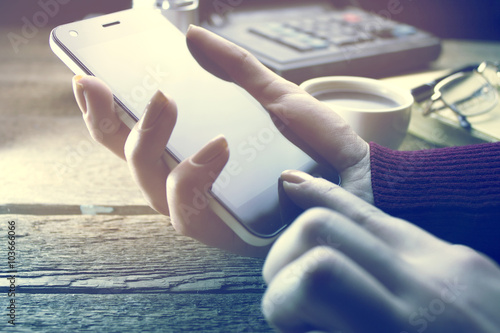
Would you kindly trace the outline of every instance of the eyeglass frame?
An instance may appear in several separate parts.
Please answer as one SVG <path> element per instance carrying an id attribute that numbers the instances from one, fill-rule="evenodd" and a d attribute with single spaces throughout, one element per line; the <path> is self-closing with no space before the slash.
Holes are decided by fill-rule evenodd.
<path id="1" fill-rule="evenodd" d="M 426 116 L 432 113 L 447 107 L 454 112 L 457 117 L 461 127 L 467 130 L 471 130 L 472 127 L 467 118 L 468 117 L 479 115 L 489 112 L 497 105 L 499 100 L 498 91 L 495 94 L 496 99 L 492 107 L 490 107 L 475 114 L 466 116 L 452 104 L 447 103 L 447 101 L 443 99 L 441 89 L 448 84 L 458 78 L 474 72 L 482 76 L 489 86 L 496 90 L 498 90 L 499 82 L 493 84 L 483 72 L 489 67 L 495 67 L 498 79 L 500 82 L 500 67 L 498 62 L 484 61 L 471 71 L 461 71 L 453 73 L 437 81 L 434 87 L 434 91 L 423 112 L 423 115 Z M 435 109 L 432 108 L 433 104 L 440 100 L 444 103 L 443 107 Z M 472 99 L 473 95 L 470 95 L 461 100 L 467 100 Z"/>

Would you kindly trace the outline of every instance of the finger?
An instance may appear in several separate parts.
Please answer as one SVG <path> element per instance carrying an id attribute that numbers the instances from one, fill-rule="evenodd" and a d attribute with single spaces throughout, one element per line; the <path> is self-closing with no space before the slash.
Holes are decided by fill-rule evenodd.
<path id="1" fill-rule="evenodd" d="M 316 329 L 332 332 L 336 331 L 349 332 L 371 332 L 375 326 L 377 332 L 396 332 L 397 324 L 402 313 L 399 301 L 382 285 L 366 271 L 337 250 L 325 247 L 317 247 L 307 252 L 283 268 L 269 285 L 262 302 L 262 310 L 267 320 L 281 331 L 286 332 L 301 332 Z"/>
<path id="2" fill-rule="evenodd" d="M 263 270 L 263 276 L 266 281 L 272 281 L 278 272 L 284 267 L 298 258 L 304 253 L 318 246 L 326 246 L 337 249 L 389 289 L 397 294 L 407 288 L 408 282 L 413 280 L 413 273 L 405 261 L 399 257 L 398 253 L 381 240 L 343 216 L 333 211 L 322 208 L 317 208 L 309 210 L 300 216 L 275 243 L 266 260 Z"/>
<path id="3" fill-rule="evenodd" d="M 143 115 L 139 121 L 131 131 L 125 145 L 125 155 L 131 172 L 134 179 L 142 191 L 145 198 L 154 209 L 163 214 L 168 215 L 168 209 L 165 184 L 169 171 L 162 157 L 165 152 L 165 147 L 169 139 L 175 125 L 177 114 L 177 109 L 175 103 L 167 98 L 161 91 L 157 91 L 147 106 Z"/>
<path id="4" fill-rule="evenodd" d="M 237 83 L 241 86 L 257 99 L 264 105 L 274 102 L 277 99 L 291 92 L 300 93 L 304 92 L 294 84 L 282 78 L 268 69 L 246 50 L 205 29 L 195 26 L 191 26 L 186 35 L 189 44 L 197 48 L 198 59 L 203 53 L 208 59 L 202 63 L 207 64 L 209 61 L 213 63 L 212 67 L 216 67 L 219 76 L 225 75 L 224 79 L 230 79 Z"/>
<path id="5" fill-rule="evenodd" d="M 303 94 L 303 92 L 296 85 L 283 79 L 263 66 L 258 60 L 245 50 L 201 28 L 192 26 L 187 34 L 187 43 L 192 54 L 201 66 L 213 74 L 226 81 L 234 81 L 245 89 L 267 108 L 272 108 L 273 103 L 278 100 L 283 96 L 293 92 Z M 287 128 L 288 121 L 284 122 L 277 117 L 271 117 L 277 128 L 292 142 L 313 157 L 319 160 L 323 159 L 311 146 Z M 213 40 L 206 40 L 210 38 Z"/>
<path id="6" fill-rule="evenodd" d="M 246 50 L 202 28 L 192 26 L 186 35 L 190 43 L 195 45 L 205 56 L 223 70 L 234 81 L 246 90 L 295 134 L 302 142 L 289 138 L 302 148 L 312 149 L 320 155 L 341 172 L 345 169 L 356 164 L 368 154 L 368 145 L 335 113 L 328 107 L 311 96 L 294 84 L 282 78 L 267 68 Z"/>
<path id="7" fill-rule="evenodd" d="M 125 159 L 123 148 L 127 137 L 130 131 L 126 125 L 124 125 L 115 112 L 113 96 L 109 88 L 100 79 L 90 76 L 83 77 L 79 75 L 73 78 L 73 88 L 76 100 L 81 110 L 88 129 L 93 139 L 102 144 L 122 159 Z"/>
<path id="8" fill-rule="evenodd" d="M 167 182 L 167 195 L 172 224 L 176 230 L 182 234 L 193 238 L 205 244 L 227 250 L 238 254 L 262 257 L 267 253 L 270 247 L 252 247 L 240 239 L 210 208 L 210 189 L 227 162 L 229 157 L 229 152 L 226 139 L 220 136 L 210 142 L 196 154 L 180 163 L 169 175 Z"/>
<path id="9" fill-rule="evenodd" d="M 448 243 L 435 237 L 414 225 L 406 221 L 391 216 L 338 186 L 321 178 L 315 178 L 301 171 L 287 171 L 282 174 L 283 186 L 287 194 L 296 204 L 305 209 L 318 206 L 330 208 L 350 219 L 392 247 L 408 253 L 413 253 L 427 251 L 435 251 Z"/>

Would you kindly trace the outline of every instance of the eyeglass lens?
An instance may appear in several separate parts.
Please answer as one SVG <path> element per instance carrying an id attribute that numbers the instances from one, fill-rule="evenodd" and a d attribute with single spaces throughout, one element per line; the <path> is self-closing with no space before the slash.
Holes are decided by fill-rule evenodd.
<path id="1" fill-rule="evenodd" d="M 495 106 L 498 100 L 498 92 L 483 76 L 475 72 L 471 72 L 455 78 L 439 88 L 442 100 L 457 112 L 464 116 L 471 116 L 483 113 L 488 111 Z"/>

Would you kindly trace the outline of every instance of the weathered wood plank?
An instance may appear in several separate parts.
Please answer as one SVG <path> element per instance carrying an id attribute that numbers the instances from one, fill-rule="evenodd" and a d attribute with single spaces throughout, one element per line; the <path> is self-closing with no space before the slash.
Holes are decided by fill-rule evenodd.
<path id="1" fill-rule="evenodd" d="M 0 215 L 0 234 L 6 243 L 7 222 L 11 220 L 16 222 L 17 289 L 22 293 L 79 293 L 84 294 L 107 293 L 145 293 L 158 292 L 181 293 L 226 293 L 241 292 L 262 294 L 265 287 L 261 274 L 262 259 L 241 257 L 216 249 L 204 246 L 195 241 L 177 234 L 169 224 L 167 218 L 159 215 L 135 216 L 52 216 Z M 0 275 L 0 293 L 7 292 L 7 268 Z M 7 258 L 7 243 L 0 245 L 0 257 Z M 6 259 L 0 266 L 6 268 Z"/>
<path id="2" fill-rule="evenodd" d="M 158 213 L 151 208 L 152 207 L 135 205 L 121 206 L 81 205 L 60 205 L 38 204 L 0 204 L 0 214 L 21 215 L 81 215 L 105 215 L 103 214 L 112 215 L 153 215 Z"/>
<path id="3" fill-rule="evenodd" d="M 7 221 L 16 221 L 16 327 L 8 327 L 6 315 L 0 325 L 0 331 L 17 332 L 141 332 L 271 332 L 260 313 L 260 300 L 265 287 L 260 274 L 263 260 L 242 257 L 204 246 L 195 241 L 176 234 L 166 218 L 158 215 L 136 216 L 65 216 L 0 215 L 0 237 L 6 242 Z M 10 273 L 5 261 L 0 262 L 0 306 L 5 307 L 11 299 L 7 297 L 7 277 Z M 0 257 L 6 258 L 6 246 L 0 245 Z"/>
<path id="4" fill-rule="evenodd" d="M 16 323 L 15 328 L 8 324 L 3 309 L 0 324 L 1 332 L 125 332 L 129 333 L 140 332 L 232 332 L 273 332 L 265 321 L 260 310 L 260 294 L 242 294 L 214 294 L 210 295 L 182 294 L 129 294 L 107 295 L 55 294 L 19 294 L 16 303 Z M 0 295 L 0 304 L 3 308 L 7 301 L 6 296 Z"/>

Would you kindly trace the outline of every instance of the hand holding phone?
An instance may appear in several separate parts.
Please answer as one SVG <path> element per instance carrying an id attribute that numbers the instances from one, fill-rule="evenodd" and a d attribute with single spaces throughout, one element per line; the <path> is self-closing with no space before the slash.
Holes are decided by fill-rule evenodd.
<path id="1" fill-rule="evenodd" d="M 216 63 L 236 82 L 260 102 L 276 119 L 286 123 L 293 133 L 299 140 L 302 148 L 314 155 L 322 158 L 343 172 L 344 186 L 349 187 L 349 178 L 361 178 L 354 175 L 367 172 L 358 166 L 362 161 L 366 161 L 367 145 L 361 140 L 333 113 L 313 98 L 302 91 L 296 86 L 280 78 L 268 70 L 245 51 L 230 43 L 200 28 L 193 28 L 188 34 L 188 39 L 198 47 L 211 61 Z M 193 216 L 191 223 L 186 223 L 181 214 L 171 209 L 182 204 L 192 205 L 196 196 L 191 190 L 197 186 L 201 188 L 207 185 L 195 177 L 192 160 L 188 158 L 175 168 L 173 174 L 177 177 L 176 182 L 171 182 L 167 187 L 172 196 L 168 198 L 173 219 L 181 229 L 189 230 L 190 235 L 206 243 L 242 253 L 249 254 L 249 247 L 235 237 L 233 230 L 221 223 L 219 216 L 208 210 L 203 212 L 198 216 Z M 91 78 L 83 78 L 81 83 L 85 88 L 87 100 L 100 93 L 91 94 L 88 89 L 103 92 L 106 86 L 99 86 Z M 110 141 L 114 151 L 123 142 L 128 134 L 122 131 Z M 166 178 L 167 169 L 151 175 L 152 179 Z M 130 140 L 140 141 L 141 131 L 132 130 Z M 140 184 L 144 192 L 149 193 L 154 186 L 150 184 Z M 352 186 L 364 193 L 363 186 Z M 139 162 L 131 169 L 144 167 Z M 129 74 L 124 70 L 122 81 Z M 95 126 L 96 122 L 88 123 L 89 127 Z M 257 150 L 256 146 L 243 147 Z M 347 143 L 351 149 L 344 149 Z M 108 106 L 107 114 L 112 112 Z M 260 207 L 254 207 L 255 212 Z M 370 192 L 369 185 L 366 193 Z M 183 110 L 179 107 L 179 114 Z M 93 104 L 87 101 L 87 105 Z M 194 186 L 193 182 L 199 182 Z"/>

